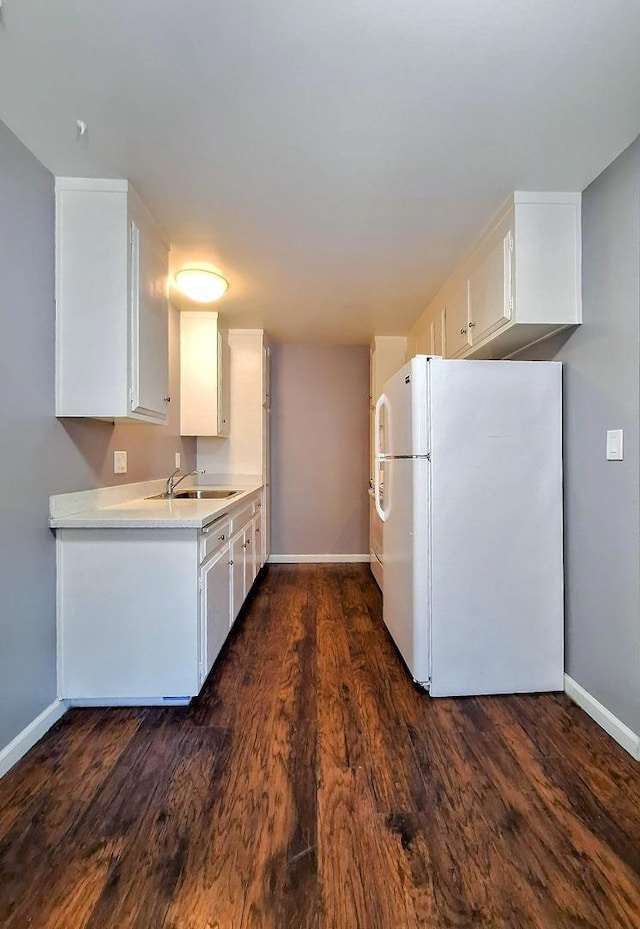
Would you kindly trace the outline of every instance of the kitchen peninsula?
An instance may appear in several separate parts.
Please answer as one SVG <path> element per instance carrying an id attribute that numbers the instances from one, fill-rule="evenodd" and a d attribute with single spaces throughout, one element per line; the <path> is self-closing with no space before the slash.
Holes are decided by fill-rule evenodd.
<path id="1" fill-rule="evenodd" d="M 262 483 L 211 487 L 211 477 L 196 486 L 198 490 L 232 491 L 230 496 L 216 499 L 158 498 L 166 482 L 159 480 L 51 497 L 50 525 L 56 532 L 58 585 L 58 695 L 70 705 L 142 705 L 186 703 L 199 692 L 265 560 L 266 546 L 262 520 L 264 489 Z"/>

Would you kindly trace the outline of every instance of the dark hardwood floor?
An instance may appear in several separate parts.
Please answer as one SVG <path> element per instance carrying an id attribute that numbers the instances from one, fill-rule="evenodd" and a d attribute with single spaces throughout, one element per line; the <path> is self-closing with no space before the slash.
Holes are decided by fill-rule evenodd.
<path id="1" fill-rule="evenodd" d="M 380 596 L 365 566 L 270 566 L 252 597 L 200 698 L 187 709 L 73 710 L 0 782 L 0 926 L 10 929 L 130 929 L 374 929 L 495 927 L 536 929 L 640 927 L 640 767 L 564 696 L 553 695 L 432 700 L 413 688 L 382 626 Z"/>

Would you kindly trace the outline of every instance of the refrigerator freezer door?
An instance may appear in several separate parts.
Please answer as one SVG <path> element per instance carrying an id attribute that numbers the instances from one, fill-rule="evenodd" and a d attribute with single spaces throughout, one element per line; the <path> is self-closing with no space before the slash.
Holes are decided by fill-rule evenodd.
<path id="1" fill-rule="evenodd" d="M 561 418 L 561 364 L 529 361 L 434 361 L 431 367 L 431 491 L 432 581 L 431 586 L 432 696 L 563 690 L 563 590 Z"/>
<path id="2" fill-rule="evenodd" d="M 426 686 L 430 676 L 429 584 L 430 568 L 428 504 L 429 461 L 425 458 L 392 459 L 385 462 L 385 500 L 386 520 L 383 526 L 384 580 L 383 617 L 386 625 L 414 680 Z"/>
<path id="3" fill-rule="evenodd" d="M 428 441 L 428 369 L 429 359 L 425 356 L 417 355 L 385 383 L 383 391 L 380 418 L 381 425 L 380 454 L 385 457 L 404 457 L 425 455 L 429 452 Z"/>

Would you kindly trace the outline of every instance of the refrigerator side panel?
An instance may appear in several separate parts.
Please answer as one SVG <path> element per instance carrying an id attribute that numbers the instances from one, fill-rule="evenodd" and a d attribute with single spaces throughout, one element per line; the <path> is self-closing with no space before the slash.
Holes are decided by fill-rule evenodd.
<path id="1" fill-rule="evenodd" d="M 388 457 L 426 455 L 428 451 L 427 392 L 427 370 L 428 360 L 426 356 L 416 356 L 385 383 L 383 390 L 381 444 L 381 454 Z"/>
<path id="2" fill-rule="evenodd" d="M 384 621 L 414 680 L 426 685 L 430 677 L 428 586 L 429 567 L 427 506 L 429 461 L 423 459 L 392 459 L 385 462 L 385 506 L 387 517 L 383 525 L 384 579 L 383 612 Z"/>
<path id="3" fill-rule="evenodd" d="M 563 604 L 561 402 L 561 365 L 552 362 L 433 361 L 431 367 L 432 515 L 432 696 L 563 690 Z"/>

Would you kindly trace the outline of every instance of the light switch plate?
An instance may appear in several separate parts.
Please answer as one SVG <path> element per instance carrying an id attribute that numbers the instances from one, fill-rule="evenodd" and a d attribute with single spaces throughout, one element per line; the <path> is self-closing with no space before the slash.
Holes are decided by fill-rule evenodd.
<path id="1" fill-rule="evenodd" d="M 606 453 L 607 460 L 623 460 L 623 429 L 607 430 Z"/>
<path id="2" fill-rule="evenodd" d="M 113 466 L 114 474 L 125 474 L 127 471 L 127 451 L 114 451 L 114 457 Z"/>

